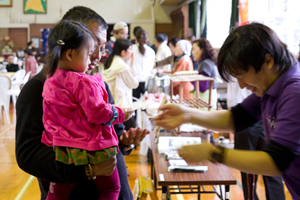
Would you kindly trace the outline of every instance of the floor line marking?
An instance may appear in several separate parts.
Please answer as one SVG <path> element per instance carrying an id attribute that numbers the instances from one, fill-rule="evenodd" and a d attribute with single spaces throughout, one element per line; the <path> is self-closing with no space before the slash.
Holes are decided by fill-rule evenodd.
<path id="1" fill-rule="evenodd" d="M 17 162 L 0 162 L 0 164 L 17 164 Z"/>
<path id="2" fill-rule="evenodd" d="M 1 131 L 0 136 L 7 132 L 8 130 L 14 126 L 13 124 L 11 125 L 2 132 Z"/>
<path id="3" fill-rule="evenodd" d="M 35 177 L 31 175 L 26 182 L 18 194 L 15 198 L 14 200 L 20 200 L 26 191 L 27 189 L 30 185 Z"/>

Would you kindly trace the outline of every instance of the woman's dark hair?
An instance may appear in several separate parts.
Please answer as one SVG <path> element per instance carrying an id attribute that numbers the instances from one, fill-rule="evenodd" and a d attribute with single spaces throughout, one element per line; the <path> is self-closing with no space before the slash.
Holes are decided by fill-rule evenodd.
<path id="1" fill-rule="evenodd" d="M 114 44 L 113 50 L 112 52 L 107 59 L 104 65 L 104 69 L 109 69 L 113 60 L 113 57 L 116 55 L 120 56 L 122 51 L 124 50 L 126 51 L 132 44 L 129 40 L 121 38 L 119 40 L 118 38 Z"/>
<path id="2" fill-rule="evenodd" d="M 179 40 L 179 38 L 173 36 L 173 37 L 168 40 L 168 44 L 171 43 L 175 48 L 176 46 L 176 45 Z"/>
<path id="3" fill-rule="evenodd" d="M 163 34 L 157 34 L 156 38 L 157 42 L 161 43 L 165 41 L 166 39 L 165 35 Z"/>
<path id="4" fill-rule="evenodd" d="M 106 30 L 108 29 L 108 26 L 106 22 L 101 16 L 91 9 L 83 6 L 75 6 L 66 12 L 62 19 L 63 20 L 72 20 L 76 21 L 80 23 L 84 26 L 87 27 L 90 22 L 95 21 L 99 24 L 100 27 Z"/>
<path id="5" fill-rule="evenodd" d="M 134 26 L 133 33 L 136 38 L 136 36 L 137 32 L 143 28 L 140 26 L 136 26 L 135 28 Z"/>
<path id="6" fill-rule="evenodd" d="M 82 44 L 86 42 L 86 40 L 90 37 L 94 38 L 91 32 L 77 21 L 69 20 L 63 20 L 54 27 L 50 33 L 47 41 L 49 50 L 46 57 L 46 63 L 47 73 L 51 76 L 53 75 L 57 68 L 58 63 L 61 56 L 63 52 L 69 49 L 75 49 L 79 48 Z"/>
<path id="7" fill-rule="evenodd" d="M 277 72 L 282 72 L 289 68 L 294 64 L 296 60 L 292 53 L 288 50 L 286 45 L 282 42 L 273 30 L 266 26 L 262 24 L 258 23 L 251 23 L 237 28 L 232 31 L 227 38 L 221 48 L 219 52 L 217 64 L 219 72 L 221 76 L 224 80 L 229 81 L 231 75 L 235 75 L 242 71 L 246 71 L 247 72 L 250 66 L 254 67 L 255 71 L 257 72 L 261 70 L 261 67 L 265 61 L 265 56 L 268 52 L 274 59 L 274 64 L 277 68 Z"/>
<path id="8" fill-rule="evenodd" d="M 209 41 L 205 38 L 200 38 L 202 39 L 196 40 L 193 42 L 193 44 L 197 44 L 200 49 L 203 49 L 203 52 L 200 58 L 200 61 L 202 61 L 207 58 L 211 59 L 216 65 L 217 63 L 217 53 L 213 47 L 211 45 Z"/>
<path id="9" fill-rule="evenodd" d="M 148 35 L 146 31 L 142 29 L 140 29 L 136 34 L 136 38 L 138 42 L 139 46 L 139 50 L 142 55 L 146 54 L 145 53 L 145 50 L 144 43 L 145 45 L 148 38 Z"/>
<path id="10" fill-rule="evenodd" d="M 28 49 L 28 48 L 24 50 L 24 54 L 25 53 L 31 56 L 33 55 L 32 50 L 33 49 Z"/>

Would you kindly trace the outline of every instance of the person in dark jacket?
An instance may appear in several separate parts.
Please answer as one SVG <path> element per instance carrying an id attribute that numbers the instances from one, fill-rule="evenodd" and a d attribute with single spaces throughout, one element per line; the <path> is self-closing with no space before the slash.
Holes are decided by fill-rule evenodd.
<path id="1" fill-rule="evenodd" d="M 124 22 L 119 22 L 115 24 L 114 25 L 113 29 L 110 34 L 113 35 L 109 38 L 111 39 L 106 43 L 105 47 L 106 51 L 105 55 L 102 56 L 101 62 L 104 64 L 109 56 L 113 51 L 114 44 L 117 39 L 127 39 L 128 37 L 128 25 Z"/>
<path id="2" fill-rule="evenodd" d="M 20 168 L 26 172 L 38 178 L 42 200 L 46 199 L 49 188 L 49 182 L 54 182 L 67 183 L 76 182 L 76 183 L 70 195 L 69 199 L 98 199 L 98 194 L 96 186 L 92 180 L 89 180 L 85 172 L 85 166 L 66 165 L 55 161 L 55 154 L 52 148 L 41 143 L 41 139 L 44 128 L 42 120 L 43 111 L 42 102 L 42 93 L 44 82 L 46 78 L 46 72 L 43 70 L 31 79 L 23 88 L 18 98 L 16 109 L 17 114 L 16 135 L 16 159 Z M 123 124 L 117 124 L 113 126 L 119 138 L 119 152 L 116 159 L 111 159 L 95 165 L 95 171 L 96 175 L 110 175 L 117 165 L 120 178 L 121 189 L 119 199 L 133 200 L 133 197 L 128 182 L 127 172 L 123 155 L 128 155 L 131 151 L 131 144 L 136 145 L 150 132 L 138 128 L 129 130 L 126 134 Z M 96 50 L 91 56 L 91 63 L 89 66 L 89 72 L 95 67 L 101 58 L 102 47 L 106 41 L 106 37 L 107 25 L 103 18 L 91 9 L 81 6 L 77 6 L 72 8 L 64 15 L 63 19 L 70 19 L 78 21 L 90 30 L 98 42 Z M 114 101 L 107 85 L 106 86 L 109 103 L 114 104 Z"/>
<path id="3" fill-rule="evenodd" d="M 7 63 L 6 68 L 7 72 L 15 72 L 19 70 L 19 68 L 18 64 L 14 64 L 13 61 L 14 61 L 14 57 L 13 55 L 9 55 L 7 58 L 8 65 Z"/>

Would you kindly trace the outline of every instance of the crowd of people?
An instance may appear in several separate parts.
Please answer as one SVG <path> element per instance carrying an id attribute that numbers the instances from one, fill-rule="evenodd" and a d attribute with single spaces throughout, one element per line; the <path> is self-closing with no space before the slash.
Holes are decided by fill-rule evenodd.
<path id="1" fill-rule="evenodd" d="M 165 34 L 156 35 L 155 50 L 150 46 L 147 32 L 140 27 L 136 27 L 134 33 L 135 37 L 134 41 L 128 40 L 128 25 L 123 22 L 119 22 L 114 25 L 111 39 L 106 43 L 106 33 L 108 26 L 103 18 L 91 9 L 79 5 L 69 10 L 64 16 L 61 22 L 52 29 L 48 38 L 48 44 L 49 50 L 45 59 L 46 65 L 40 73 L 36 74 L 36 65 L 38 57 L 33 43 L 29 42 L 25 54 L 25 71 L 31 71 L 31 78 L 21 91 L 17 103 L 16 154 L 18 165 L 25 171 L 37 177 L 40 185 L 42 199 L 65 199 L 81 196 L 90 199 L 132 199 L 132 195 L 129 187 L 124 157 L 132 151 L 132 145 L 138 145 L 149 132 L 136 127 L 135 119 L 131 116 L 133 112 L 122 108 L 132 102 L 133 97 L 140 98 L 146 91 L 147 78 L 155 73 L 155 67 L 159 68 L 158 72 L 162 74 L 194 69 L 191 57 L 192 45 L 188 40 L 183 40 L 173 37 L 169 40 Z M 100 61 L 105 64 L 102 76 L 98 74 L 93 76 L 89 75 L 92 70 Z M 192 83 L 187 83 L 188 92 L 184 95 L 190 99 L 193 88 Z M 165 62 L 164 59 L 169 61 L 160 68 L 160 62 Z M 179 91 L 178 86 L 174 86 L 175 95 Z M 9 69 L 14 69 L 15 65 L 9 64 Z M 85 190 L 77 190 L 78 187 Z"/>
<path id="2" fill-rule="evenodd" d="M 52 30 L 48 38 L 49 49 L 45 61 L 46 65 L 40 73 L 36 73 L 36 68 L 40 58 L 32 42 L 29 42 L 25 54 L 24 70 L 31 71 L 31 78 L 23 88 L 18 98 L 16 109 L 17 113 L 16 136 L 16 159 L 20 168 L 38 178 L 42 199 L 133 199 L 128 182 L 124 156 L 130 154 L 134 145 L 138 145 L 150 131 L 137 127 L 132 110 L 124 108 L 133 102 L 133 98 L 139 99 L 146 91 L 149 77 L 175 73 L 181 71 L 196 71 L 203 76 L 217 78 L 221 77 L 228 82 L 235 77 L 240 87 L 248 89 L 253 93 L 240 102 L 233 103 L 230 110 L 217 110 L 217 85 L 213 84 L 212 99 L 212 111 L 188 108 L 181 105 L 169 104 L 160 107 L 162 113 L 154 119 L 156 124 L 166 129 L 173 129 L 184 123 L 193 123 L 213 130 L 237 133 L 245 131 L 252 132 L 264 142 L 257 142 L 251 145 L 261 144 L 261 148 L 244 147 L 255 151 L 245 151 L 233 150 L 207 143 L 199 145 L 186 146 L 179 150 L 179 154 L 187 161 L 197 161 L 208 160 L 225 164 L 245 172 L 275 176 L 282 176 L 293 198 L 300 198 L 298 188 L 300 184 L 299 171 L 300 138 L 298 133 L 300 126 L 297 107 L 299 80 L 299 64 L 274 32 L 263 24 L 253 23 L 239 27 L 232 31 L 225 41 L 218 54 L 207 39 L 190 37 L 187 39 L 169 38 L 164 33 L 156 34 L 154 46 L 150 46 L 147 32 L 141 27 L 134 27 L 134 40 L 128 40 L 128 25 L 124 22 L 119 22 L 114 25 L 110 40 L 106 41 L 108 25 L 102 17 L 91 9 L 83 6 L 75 6 L 65 13 L 62 19 Z M 184 82 L 183 98 L 193 98 L 195 94 L 195 86 L 190 82 Z M 200 85 L 200 95 L 204 100 L 208 99 L 208 82 L 202 81 Z M 276 197 L 281 198 L 283 194 L 281 177 L 268 179 L 277 181 Z M 19 69 L 13 62 L 14 56 L 8 56 L 7 72 Z M 104 69 L 102 74 L 91 75 L 91 71 L 100 63 L 103 63 Z M 179 94 L 179 84 L 173 83 L 173 94 Z"/>
<path id="3" fill-rule="evenodd" d="M 6 67 L 5 65 L 6 72 L 16 72 L 21 69 L 24 69 L 26 75 L 29 71 L 30 73 L 30 78 L 31 78 L 37 74 L 39 66 L 43 66 L 43 63 L 42 58 L 39 52 L 38 48 L 35 47 L 35 43 L 31 41 L 29 41 L 23 53 L 24 57 L 18 57 L 16 53 L 13 53 L 7 56 L 6 61 Z"/>
<path id="4" fill-rule="evenodd" d="M 173 74 L 180 71 L 192 71 L 196 68 L 199 74 L 209 77 L 219 77 L 216 64 L 216 53 L 211 45 L 205 38 L 195 41 L 194 37 L 190 37 L 188 40 L 171 37 L 168 41 L 168 35 L 161 33 L 156 35 L 154 45 L 150 46 L 148 34 L 142 27 L 138 26 L 133 28 L 134 40 L 128 41 L 128 25 L 124 22 L 117 22 L 113 27 L 110 39 L 105 46 L 105 55 L 102 56 L 101 61 L 103 64 L 103 69 L 102 73 L 104 80 L 109 84 L 112 94 L 118 105 L 123 105 L 132 103 L 132 98 L 139 99 L 145 92 L 149 83 L 149 78 L 156 76 L 161 76 L 169 74 Z M 194 85 L 190 82 L 185 82 L 183 98 L 193 98 L 195 91 Z M 208 99 L 208 82 L 205 82 L 201 87 L 200 93 Z M 213 91 L 213 109 L 217 108 L 217 101 L 216 84 L 214 84 Z M 133 118 L 124 123 L 126 129 L 137 127 Z M 179 94 L 179 82 L 173 85 L 174 96 Z"/>
<path id="5" fill-rule="evenodd" d="M 75 87 L 87 82 L 81 80 L 80 76 L 91 71 L 101 59 L 106 41 L 106 34 L 108 26 L 103 18 L 91 9 L 81 6 L 71 8 L 63 17 L 60 28 L 65 28 L 63 23 L 72 23 L 75 31 L 63 38 L 55 38 L 54 34 L 48 42 L 50 48 L 47 66 L 24 86 L 18 98 L 16 109 L 17 113 L 16 136 L 16 156 L 19 167 L 28 173 L 38 178 L 41 194 L 41 199 L 55 199 L 61 196 L 71 199 L 98 199 L 102 194 L 107 195 L 115 199 L 133 199 L 129 185 L 124 157 L 132 152 L 132 146 L 140 143 L 149 131 L 138 128 L 132 128 L 127 131 L 124 130 L 124 126 L 121 122 L 128 118 L 128 112 L 119 107 L 110 105 L 115 103 L 108 86 L 100 76 L 83 76 L 82 78 L 100 90 L 85 91 L 87 98 L 96 94 L 101 95 L 91 104 L 88 99 L 83 107 L 80 87 L 84 89 L 83 85 L 79 87 Z M 77 110 L 73 109 L 75 113 L 80 113 L 85 122 L 76 123 L 79 127 L 72 129 L 66 127 L 65 122 L 57 123 L 51 117 L 52 109 L 43 108 L 43 104 L 60 103 L 52 98 L 62 98 L 54 94 L 62 87 L 49 88 L 46 93 L 47 84 L 55 84 L 58 80 L 46 81 L 46 77 L 51 75 L 55 76 L 60 73 L 61 86 L 73 88 L 71 93 L 64 93 L 69 102 L 64 104 L 70 106 L 77 104 Z M 62 147 L 56 141 L 56 134 L 51 125 L 55 125 L 60 130 L 65 129 L 60 136 L 62 142 L 64 137 L 73 139 L 74 143 L 84 145 L 84 150 L 79 147 L 67 144 L 63 145 L 68 163 L 61 162 L 61 158 L 56 159 L 56 155 L 60 149 L 53 148 L 57 146 Z M 72 183 L 70 192 L 61 194 L 60 186 L 56 187 L 56 183 L 67 184 Z M 89 128 L 94 130 L 81 138 L 76 134 L 72 136 L 72 132 L 84 131 L 82 127 Z M 88 117 L 91 112 L 101 114 L 106 109 L 108 117 Z M 45 131 L 47 114 L 53 120 Z M 109 188 L 110 184 L 102 186 L 107 181 L 116 180 L 115 186 Z M 69 153 L 80 152 L 84 154 L 76 154 L 78 159 L 71 158 Z M 64 79 L 64 75 L 80 77 L 79 79 Z M 97 141 L 102 138 L 106 138 L 106 142 L 99 146 Z M 94 104 L 99 105 L 99 109 L 91 109 L 90 105 L 94 108 Z M 79 162 L 75 165 L 75 162 L 84 159 L 85 163 Z M 97 160 L 92 161 L 88 158 L 92 156 Z M 57 107 L 68 110 L 66 106 Z M 70 137 L 63 134 L 65 130 Z M 88 38 L 91 44 L 85 43 Z M 96 156 L 100 153 L 105 157 Z M 70 95 L 78 93 L 77 97 Z M 84 52 L 78 51 L 84 48 Z M 97 124 L 98 128 L 92 128 Z M 66 114 L 60 111 L 61 115 Z M 72 73 L 73 68 L 76 72 Z"/>
<path id="6" fill-rule="evenodd" d="M 253 93 L 240 103 L 234 106 L 229 110 L 205 111 L 185 107 L 181 105 L 171 104 L 164 105 L 159 109 L 163 112 L 154 119 L 157 125 L 169 129 L 173 129 L 184 123 L 193 123 L 216 131 L 236 133 L 246 132 L 244 137 L 249 144 L 244 144 L 248 150 L 229 149 L 220 145 L 215 146 L 209 143 L 205 143 L 198 145 L 185 146 L 178 150 L 180 156 L 187 161 L 200 162 L 204 160 L 221 163 L 248 173 L 282 177 L 293 199 L 300 199 L 299 187 L 300 183 L 299 173 L 300 159 L 299 155 L 300 149 L 299 138 L 300 122 L 297 116 L 300 112 L 297 106 L 299 98 L 299 62 L 281 41 L 274 31 L 262 24 L 252 23 L 238 27 L 232 31 L 226 39 L 219 52 L 217 63 L 219 73 L 224 80 L 229 81 L 232 76 L 237 79 L 240 88 L 248 89 Z M 284 198 L 281 179 L 273 179 L 273 185 L 270 192 L 274 194 L 276 199 Z M 258 122 L 261 122 L 264 130 L 265 143 L 260 140 L 262 132 Z M 251 139 L 257 140 L 251 148 Z M 248 132 L 255 134 L 253 138 Z"/>

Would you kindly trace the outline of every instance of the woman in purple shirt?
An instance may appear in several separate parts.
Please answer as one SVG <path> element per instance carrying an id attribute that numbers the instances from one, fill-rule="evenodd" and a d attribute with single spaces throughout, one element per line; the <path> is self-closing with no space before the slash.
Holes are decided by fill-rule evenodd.
<path id="1" fill-rule="evenodd" d="M 202 38 L 194 41 L 192 47 L 192 53 L 194 60 L 195 61 L 199 62 L 198 71 L 198 73 L 202 75 L 207 77 L 218 78 L 220 77 L 219 74 L 216 64 L 217 64 L 217 53 L 210 43 L 206 38 Z M 209 81 L 200 81 L 199 83 L 200 95 L 200 99 L 204 100 L 205 102 L 209 102 Z M 211 96 L 212 102 L 211 104 L 212 106 L 211 110 L 216 110 L 217 108 L 217 84 L 218 83 L 214 82 Z M 196 95 L 195 89 L 193 92 L 195 97 Z M 203 108 L 202 110 L 208 110 L 207 108 Z M 194 86 L 195 86 L 195 82 L 192 82 Z"/>
<path id="2" fill-rule="evenodd" d="M 206 143 L 199 145 L 186 146 L 179 150 L 179 154 L 187 161 L 196 161 L 209 160 L 213 162 L 219 162 L 238 169 L 245 172 L 273 176 L 282 175 L 286 185 L 290 192 L 293 199 L 300 199 L 300 155 L 300 108 L 299 104 L 300 96 L 300 69 L 299 64 L 296 59 L 288 49 L 285 44 L 281 42 L 275 32 L 266 26 L 258 23 L 253 23 L 239 27 L 232 31 L 225 41 L 219 52 L 217 65 L 220 74 L 223 79 L 229 81 L 231 75 L 236 77 L 241 88 L 246 88 L 254 92 L 240 104 L 234 107 L 230 110 L 210 111 L 203 111 L 173 104 L 169 104 L 161 107 L 163 113 L 155 118 L 156 124 L 167 129 L 173 129 L 184 123 L 191 123 L 200 125 L 216 131 L 238 132 L 249 127 L 258 121 L 262 119 L 268 145 L 264 151 L 256 151 L 234 150 Z"/>

